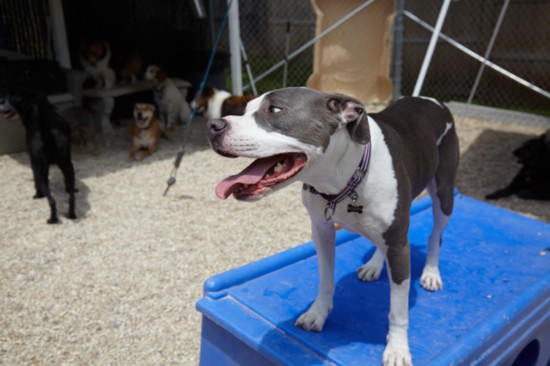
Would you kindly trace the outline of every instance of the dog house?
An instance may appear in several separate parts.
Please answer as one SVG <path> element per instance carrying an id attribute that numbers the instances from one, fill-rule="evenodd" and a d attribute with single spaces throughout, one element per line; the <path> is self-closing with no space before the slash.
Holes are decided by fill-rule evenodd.
<path id="1" fill-rule="evenodd" d="M 414 363 L 420 365 L 500 365 L 547 366 L 550 361 L 550 225 L 458 194 L 452 219 L 444 234 L 444 248 L 441 253 L 440 267 L 444 283 L 443 291 L 431 293 L 420 287 L 419 280 L 425 257 L 427 239 L 432 227 L 431 203 L 428 197 L 413 204 L 410 230 L 412 278 L 410 296 L 409 342 Z M 368 240 L 346 231 L 340 231 L 337 235 L 334 311 L 330 314 L 322 333 L 307 332 L 294 326 L 295 319 L 314 301 L 317 288 L 317 261 L 313 244 L 307 243 L 279 254 L 210 278 L 204 285 L 204 296 L 196 305 L 202 315 L 201 365 L 377 365 L 381 361 L 388 324 L 389 284 L 385 271 L 379 281 L 367 283 L 358 280 L 355 271 L 374 251 L 374 247 Z"/>

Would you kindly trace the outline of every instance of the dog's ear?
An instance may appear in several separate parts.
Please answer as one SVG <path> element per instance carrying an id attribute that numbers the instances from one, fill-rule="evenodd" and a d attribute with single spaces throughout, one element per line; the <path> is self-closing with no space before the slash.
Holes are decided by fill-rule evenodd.
<path id="1" fill-rule="evenodd" d="M 361 144 L 367 144 L 370 140 L 370 131 L 368 123 L 368 117 L 363 103 L 356 99 L 338 94 L 334 94 L 329 99 L 327 103 L 328 109 L 339 115 L 342 125 L 345 125 L 352 139 L 353 140 Z"/>

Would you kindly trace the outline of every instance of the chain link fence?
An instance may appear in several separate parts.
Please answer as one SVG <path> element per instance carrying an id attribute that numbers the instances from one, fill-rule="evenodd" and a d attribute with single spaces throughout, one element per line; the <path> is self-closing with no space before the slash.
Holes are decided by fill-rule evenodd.
<path id="1" fill-rule="evenodd" d="M 490 0 L 486 1 L 460 0 L 451 3 L 443 28 L 441 33 L 457 43 L 439 39 L 422 90 L 422 94 L 433 96 L 446 101 L 471 102 L 478 105 L 545 116 L 550 116 L 550 24 L 548 20 L 550 16 L 550 2 L 531 0 Z M 404 22 L 403 67 L 401 93 L 405 95 L 410 94 L 413 89 L 431 34 L 421 21 L 434 25 L 440 10 L 441 2 L 425 0 L 406 1 Z M 514 75 L 507 75 L 483 64 L 466 53 L 460 45 L 480 56 L 488 55 L 487 59 Z M 460 109 L 480 118 L 490 119 L 495 110 L 470 107 Z M 523 85 L 511 78 L 516 76 L 532 86 Z M 532 89 L 533 85 L 546 92 L 546 96 Z M 530 118 L 517 113 L 518 118 Z"/>
<path id="2" fill-rule="evenodd" d="M 480 113 L 481 118 L 492 118 L 496 110 L 524 112 L 519 118 L 527 119 L 534 116 L 548 123 L 550 109 L 550 0 L 456 0 L 451 3 L 442 30 L 444 38 L 439 38 L 420 94 L 454 102 L 465 113 Z M 105 38 L 121 38 L 113 48 L 119 48 L 130 40 L 144 49 L 144 62 L 160 62 L 171 74 L 182 77 L 190 76 L 177 74 L 182 69 L 191 68 L 203 71 L 207 57 L 189 57 L 190 52 L 201 50 L 205 55 L 209 53 L 226 8 L 227 0 L 204 0 L 213 21 L 193 19 L 189 4 L 174 0 L 166 0 L 158 4 L 149 0 L 127 0 L 117 3 L 112 12 L 125 15 L 126 22 L 120 23 L 120 17 L 111 17 L 109 23 L 94 20 L 91 24 L 104 24 L 100 29 L 108 33 Z M 243 66 L 243 83 L 246 93 L 252 93 L 249 83 L 315 37 L 317 19 L 310 0 L 239 0 L 241 40 L 248 57 L 251 76 Z M 429 28 L 435 25 L 443 0 L 404 0 L 403 31 L 394 37 L 394 53 L 401 50 L 402 58 L 392 61 L 399 71 L 391 77 L 397 90 L 393 95 L 410 95 L 414 88 L 432 33 Z M 0 41 L 4 47 L 37 58 L 53 58 L 47 0 L 29 1 L 2 0 L 0 4 Z M 256 86 L 258 94 L 286 86 L 304 86 L 313 71 L 313 45 L 259 81 Z M 67 20 L 68 34 L 73 64 L 78 65 L 75 49 L 82 34 L 90 22 L 79 28 L 73 19 L 100 18 L 106 1 L 100 6 L 93 2 L 76 3 L 69 1 L 64 3 Z M 506 75 L 489 66 L 484 66 L 478 59 L 488 53 L 490 48 L 489 60 L 511 74 Z M 219 52 L 229 54 L 229 48 L 226 29 Z M 493 107 L 488 110 L 478 106 Z M 350 34 L 352 38 L 362 34 Z M 228 76 L 227 88 L 231 87 Z"/>
<path id="3" fill-rule="evenodd" d="M 458 0 L 451 3 L 441 32 L 461 46 L 482 57 L 486 54 L 499 19 L 502 15 L 500 28 L 495 38 L 488 60 L 528 83 L 532 84 L 549 94 L 550 88 L 550 19 L 550 2 L 538 0 Z M 472 105 L 462 105 L 462 110 L 480 118 L 494 118 L 494 109 L 475 108 L 475 104 L 505 110 L 523 112 L 527 114 L 512 114 L 514 119 L 540 115 L 547 124 L 550 113 L 550 98 L 485 65 L 480 73 L 482 63 L 469 55 L 462 49 L 441 38 L 438 42 L 420 94 L 456 102 L 458 107 L 471 100 Z M 239 0 L 241 37 L 248 56 L 253 77 L 257 77 L 315 36 L 316 17 L 309 0 Z M 411 95 L 432 34 L 424 23 L 434 27 L 443 1 L 423 0 L 405 1 L 404 9 L 402 43 L 393 45 L 402 49 L 402 66 L 400 75 L 393 75 L 394 84 L 398 80 L 399 95 Z M 309 47 L 299 56 L 289 62 L 286 82 L 286 86 L 304 86 L 312 72 L 313 64 L 313 47 Z M 257 84 L 258 93 L 285 86 L 283 66 Z M 250 82 L 243 66 L 244 86 Z M 476 91 L 471 93 L 479 73 Z M 222 45 L 228 52 L 228 45 L 226 41 Z"/>
<path id="4" fill-rule="evenodd" d="M 0 0 L 0 49 L 5 49 L 12 50 L 18 53 L 28 55 L 34 58 L 53 59 L 53 46 L 51 37 L 50 24 L 51 20 L 49 14 L 48 3 L 44 0 L 26 0 L 22 1 L 18 0 Z"/>
<path id="5" fill-rule="evenodd" d="M 256 78 L 275 64 L 285 59 L 287 55 L 315 37 L 315 26 L 316 18 L 309 0 L 289 0 L 267 1 L 241 0 L 239 4 L 241 38 L 249 60 L 252 77 Z M 313 59 L 313 48 L 311 48 L 289 61 L 287 65 L 281 67 L 257 83 L 256 87 L 259 93 L 285 86 L 302 86 L 306 84 L 308 78 L 312 71 Z M 246 88 L 250 83 L 250 77 L 243 67 L 243 84 Z"/>

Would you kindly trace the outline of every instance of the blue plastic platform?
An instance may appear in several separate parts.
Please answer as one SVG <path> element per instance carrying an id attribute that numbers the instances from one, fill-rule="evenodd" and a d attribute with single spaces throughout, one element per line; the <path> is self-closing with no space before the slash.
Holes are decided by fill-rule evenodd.
<path id="1" fill-rule="evenodd" d="M 426 244 L 432 225 L 431 202 L 427 198 L 413 203 L 410 233 L 412 268 L 409 339 L 414 365 L 495 365 L 550 366 L 550 225 L 487 204 L 458 194 L 452 219 L 444 234 L 440 265 L 444 286 L 442 291 L 431 293 L 421 288 L 419 281 L 425 258 Z M 254 263 L 210 278 L 204 285 L 205 296 L 196 304 L 203 316 L 200 359 L 203 366 L 217 365 L 380 365 L 388 326 L 389 286 L 385 269 L 380 280 L 370 283 L 361 282 L 354 273 L 373 253 L 374 247 L 369 241 L 350 232 L 341 231 L 337 234 L 336 279 L 337 284 L 333 312 L 329 315 L 322 333 L 306 332 L 294 326 L 295 319 L 314 301 L 318 284 L 317 261 L 314 248 L 311 242 Z"/>

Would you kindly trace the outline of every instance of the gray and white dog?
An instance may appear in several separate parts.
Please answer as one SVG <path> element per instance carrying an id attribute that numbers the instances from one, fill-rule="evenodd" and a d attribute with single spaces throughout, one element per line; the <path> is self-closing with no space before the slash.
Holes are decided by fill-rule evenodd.
<path id="1" fill-rule="evenodd" d="M 452 115 L 444 105 L 433 99 L 406 97 L 392 104 L 380 113 L 366 114 L 363 102 L 341 94 L 328 94 L 306 88 L 287 88 L 267 93 L 249 102 L 244 116 L 232 116 L 208 121 L 208 135 L 211 146 L 218 153 L 227 157 L 248 157 L 257 159 L 242 172 L 220 182 L 216 188 L 217 197 L 224 199 L 232 195 L 238 200 L 251 201 L 257 200 L 298 180 L 303 182 L 302 201 L 311 217 L 313 238 L 318 256 L 320 283 L 317 297 L 309 309 L 297 319 L 296 325 L 306 330 L 321 331 L 327 317 L 333 308 L 335 248 L 335 222 L 366 237 L 376 245 L 377 249 L 372 258 L 357 270 L 358 276 L 364 282 L 378 279 L 386 262 L 390 283 L 389 329 L 382 363 L 386 365 L 412 365 L 412 359 L 408 343 L 408 311 L 410 280 L 410 251 L 408 237 L 411 201 L 426 188 L 433 201 L 434 226 L 428 242 L 427 258 L 420 281 L 422 286 L 430 292 L 443 289 L 438 265 L 442 233 L 449 221 L 453 206 L 455 177 L 459 161 L 459 146 Z"/>

